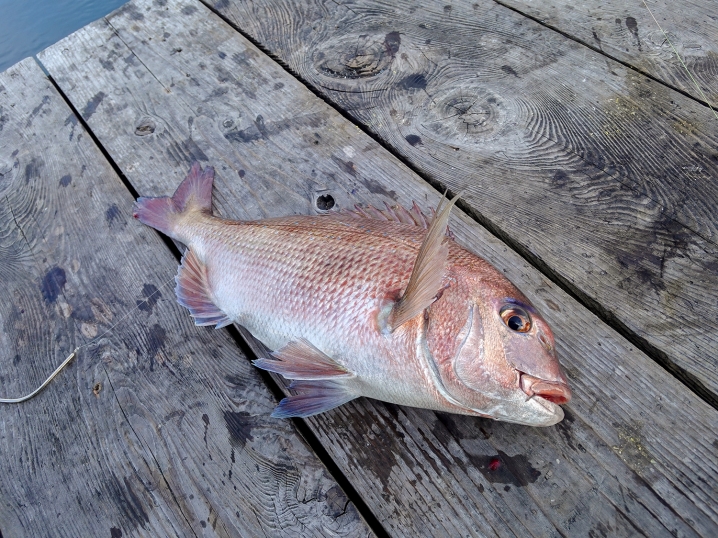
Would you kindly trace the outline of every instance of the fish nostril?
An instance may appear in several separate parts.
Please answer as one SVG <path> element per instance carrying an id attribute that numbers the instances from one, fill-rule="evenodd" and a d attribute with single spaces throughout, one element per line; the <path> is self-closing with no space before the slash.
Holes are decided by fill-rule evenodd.
<path id="1" fill-rule="evenodd" d="M 318 209 L 323 211 L 327 211 L 334 207 L 335 203 L 334 199 L 331 195 L 327 194 L 326 195 L 322 195 L 318 197 L 316 201 L 316 205 Z"/>
<path id="2" fill-rule="evenodd" d="M 547 351 L 552 351 L 553 347 L 547 336 L 542 332 L 538 332 L 538 338 L 541 344 Z"/>

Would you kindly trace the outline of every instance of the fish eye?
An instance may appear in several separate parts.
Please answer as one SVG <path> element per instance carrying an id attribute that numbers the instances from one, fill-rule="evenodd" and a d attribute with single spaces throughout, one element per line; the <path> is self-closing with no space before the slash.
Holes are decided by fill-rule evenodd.
<path id="1" fill-rule="evenodd" d="M 506 305 L 500 310 L 500 315 L 507 327 L 513 331 L 523 333 L 528 332 L 531 328 L 531 320 L 527 312 L 521 308 L 514 305 Z"/>

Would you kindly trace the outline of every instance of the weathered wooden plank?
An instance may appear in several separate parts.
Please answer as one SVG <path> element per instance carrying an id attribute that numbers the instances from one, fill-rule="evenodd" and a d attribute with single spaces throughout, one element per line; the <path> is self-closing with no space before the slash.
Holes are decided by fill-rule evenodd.
<path id="1" fill-rule="evenodd" d="M 178 264 L 156 233 L 136 227 L 131 215 L 132 197 L 34 60 L 29 59 L 0 74 L 0 276 L 2 284 L 0 307 L 0 397 L 20 396 L 33 390 L 74 347 L 86 343 L 73 364 L 41 395 L 23 405 L 0 405 L 0 499 L 0 533 L 5 538 L 32 536 L 226 536 L 371 535 L 344 494 L 289 422 L 267 418 L 275 400 L 227 333 L 197 330 L 176 306 L 169 279 Z"/>
<path id="2" fill-rule="evenodd" d="M 718 180 L 718 123 L 707 108 L 489 0 L 454 2 L 446 7 L 433 2 L 365 0 L 338 5 L 320 0 L 235 2 L 229 0 L 215 3 L 224 16 L 288 65 L 315 89 L 364 126 L 434 182 L 462 193 L 467 209 L 601 313 L 629 331 L 669 367 L 678 366 L 694 386 L 705 385 L 709 397 L 718 403 L 718 372 L 711 357 L 718 355 Z"/>
<path id="3" fill-rule="evenodd" d="M 718 18 L 713 0 L 647 0 L 650 13 L 642 1 L 628 2 L 617 0 L 593 0 L 578 2 L 567 0 L 544 0 L 537 2 L 522 0 L 497 0 L 501 4 L 507 5 L 646 73 L 703 101 L 707 98 L 714 108 L 718 108 Z M 676 55 L 676 50 L 702 90 L 702 96 Z M 659 27 L 650 12 L 658 20 Z"/>
<path id="4" fill-rule="evenodd" d="M 307 421 L 389 533 L 398 536 L 532 536 L 605 534 L 661 536 L 714 534 L 718 529 L 718 513 L 713 501 L 718 491 L 718 463 L 715 456 L 718 413 L 562 292 L 511 250 L 458 210 L 450 223 L 459 241 L 501 268 L 530 297 L 555 328 L 562 362 L 566 365 L 575 394 L 564 423 L 554 428 L 536 429 L 398 407 L 362 399 Z M 171 193 L 194 158 L 217 166 L 214 211 L 231 218 L 253 218 L 314 212 L 318 196 L 330 195 L 343 208 L 355 203 L 418 202 L 429 208 L 440 198 L 433 189 L 202 6 L 189 0 L 160 3 L 133 2 L 104 21 L 91 25 L 41 54 L 42 62 L 88 122 L 92 130 L 135 187 L 145 196 Z"/>

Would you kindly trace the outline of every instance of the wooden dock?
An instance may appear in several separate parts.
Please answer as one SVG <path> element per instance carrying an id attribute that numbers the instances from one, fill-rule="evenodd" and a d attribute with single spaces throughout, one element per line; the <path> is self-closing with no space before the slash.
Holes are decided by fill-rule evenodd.
<path id="1" fill-rule="evenodd" d="M 78 345 L 78 357 L 41 395 L 22 405 L 0 405 L 0 537 L 156 536 L 568 536 L 718 537 L 718 119 L 707 105 L 718 107 L 718 25 L 711 1 L 647 2 L 704 91 L 695 89 L 643 3 L 551 0 L 450 1 L 135 0 L 40 53 L 0 75 L 0 398 L 30 393 Z M 171 194 L 195 159 L 216 169 L 214 212 L 236 219 L 319 213 L 330 196 L 339 208 L 361 203 L 435 206 L 445 188 L 464 194 L 450 224 L 458 242 L 494 263 L 529 297 L 553 327 L 574 395 L 563 422 L 551 428 L 533 428 L 359 399 L 311 419 L 287 421 L 268 417 L 283 389 L 281 381 L 253 369 L 248 359 L 267 352 L 240 329 L 216 330 L 195 327 L 171 291 L 180 253 L 176 246 L 131 218 L 134 197 Z"/>

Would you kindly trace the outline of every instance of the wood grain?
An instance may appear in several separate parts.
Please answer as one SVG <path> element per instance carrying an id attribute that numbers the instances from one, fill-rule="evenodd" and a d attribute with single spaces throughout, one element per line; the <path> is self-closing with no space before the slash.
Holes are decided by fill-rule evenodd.
<path id="1" fill-rule="evenodd" d="M 715 3 L 710 0 L 647 0 L 650 13 L 642 2 L 626 2 L 618 0 L 592 0 L 578 3 L 567 0 L 544 0 L 537 2 L 522 0 L 499 0 L 498 3 L 509 6 L 646 73 L 703 101 L 707 100 L 714 108 L 718 108 L 718 17 L 715 10 Z M 686 67 L 695 79 L 703 94 L 697 88 L 687 72 Z M 661 27 L 657 24 L 650 12 L 654 15 Z M 681 58 L 686 65 L 681 65 Z"/>
<path id="2" fill-rule="evenodd" d="M 718 413 L 554 285 L 464 213 L 456 211 L 450 224 L 459 241 L 497 266 L 531 298 L 555 330 L 560 354 L 575 392 L 564 422 L 557 427 L 537 429 L 399 407 L 360 399 L 307 422 L 390 535 L 403 536 L 711 535 L 718 531 L 716 437 Z M 44 52 L 40 59 L 78 110 L 82 110 L 90 128 L 136 189 L 145 196 L 172 193 L 194 158 L 217 167 L 213 210 L 228 218 L 250 218 L 319 212 L 316 199 L 330 194 L 340 208 L 357 203 L 420 203 L 425 209 L 438 203 L 438 193 L 198 2 L 186 1 L 155 2 L 134 1 L 105 19 L 83 29 Z M 260 354 L 262 345 L 251 343 Z"/>
<path id="3" fill-rule="evenodd" d="M 492 1 L 451 3 L 364 0 L 340 5 L 316 0 L 236 2 L 227 0 L 215 4 L 226 18 L 302 77 L 312 88 L 367 129 L 436 185 L 463 194 L 464 208 L 613 323 L 631 333 L 661 361 L 686 373 L 683 378 L 718 403 L 718 372 L 713 359 L 718 353 L 718 158 L 718 123 L 705 107 Z"/>
<path id="4" fill-rule="evenodd" d="M 0 396 L 22 396 L 37 386 L 74 347 L 84 345 L 74 362 L 40 395 L 23 405 L 0 405 L 0 451 L 3 463 L 0 478 L 0 532 L 4 538 L 31 536 L 280 536 L 371 535 L 351 503 L 289 422 L 267 417 L 276 402 L 227 332 L 198 331 L 175 303 L 171 282 L 178 262 L 152 230 L 139 228 L 131 216 L 132 197 L 56 90 L 31 58 L 0 74 L 0 274 L 2 289 L 0 308 Z"/>

